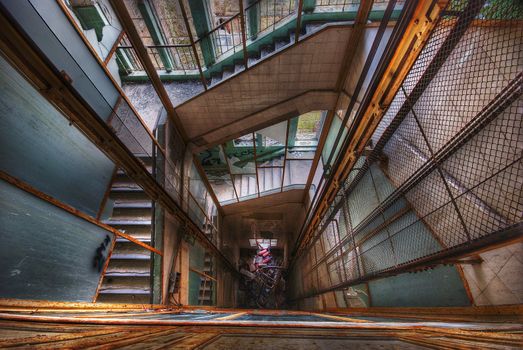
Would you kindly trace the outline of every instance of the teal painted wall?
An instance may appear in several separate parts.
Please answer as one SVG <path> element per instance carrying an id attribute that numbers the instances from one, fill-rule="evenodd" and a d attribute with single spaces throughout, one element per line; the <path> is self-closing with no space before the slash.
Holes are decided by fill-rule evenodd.
<path id="1" fill-rule="evenodd" d="M 397 307 L 466 306 L 470 304 L 462 279 L 455 267 L 439 267 L 432 270 L 416 273 L 408 273 L 369 282 L 369 287 L 371 298 L 371 306 Z M 365 241 L 361 244 L 360 257 L 363 268 L 368 273 L 379 271 L 434 253 L 441 250 L 441 246 L 427 226 L 419 220 L 415 212 L 410 210 Z M 353 225 L 358 225 L 382 202 L 394 191 L 394 187 L 379 167 L 374 163 L 348 197 L 348 203 Z M 360 234 L 355 237 L 358 242 L 367 234 L 372 231 L 387 219 L 404 209 L 407 203 L 404 199 L 400 199 L 363 228 Z"/>
<path id="2" fill-rule="evenodd" d="M 79 218 L 0 179 L 0 298 L 10 298 L 38 300 L 91 302 L 93 300 L 110 244 L 114 237 L 112 233 Z M 105 246 L 100 250 L 101 258 L 97 258 L 97 251 L 106 239 Z"/>
<path id="3" fill-rule="evenodd" d="M 204 271 L 204 266 L 205 252 L 204 248 L 197 243 L 190 247 L 189 254 L 189 266 L 200 271 Z M 198 305 L 198 300 L 201 283 L 201 279 L 200 275 L 190 270 L 189 277 L 189 305 Z"/>
<path id="4" fill-rule="evenodd" d="M 469 306 L 470 302 L 468 298 L 462 281 L 455 267 L 450 267 L 442 266 L 431 270 L 415 273 L 407 273 L 387 278 L 372 281 L 368 283 L 371 297 L 371 306 L 378 307 L 427 307 L 460 306 Z"/>
<path id="5" fill-rule="evenodd" d="M 0 169 L 42 191 L 92 216 L 96 216 L 102 199 L 111 179 L 114 164 L 93 144 L 46 100 L 4 60 L 0 57 Z"/>

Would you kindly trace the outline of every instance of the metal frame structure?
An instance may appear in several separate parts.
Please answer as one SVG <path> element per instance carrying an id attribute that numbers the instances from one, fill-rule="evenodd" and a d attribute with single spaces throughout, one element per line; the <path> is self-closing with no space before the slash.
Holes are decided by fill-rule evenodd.
<path id="1" fill-rule="evenodd" d="M 149 172 L 141 161 L 135 157 L 107 124 L 101 120 L 93 110 L 88 106 L 71 86 L 67 76 L 55 71 L 45 57 L 28 43 L 26 38 L 17 30 L 6 16 L 1 12 L 0 20 L 4 29 L 0 38 L 0 47 L 14 66 L 30 79 L 31 83 L 40 88 L 43 95 L 58 108 L 110 158 L 115 160 L 118 165 L 143 188 L 146 193 L 160 205 L 176 217 L 182 224 L 186 225 L 195 236 L 215 255 L 221 258 L 225 266 L 236 272 L 234 266 L 194 223 L 182 209 L 177 201 L 157 181 Z"/>
<path id="2" fill-rule="evenodd" d="M 330 113 L 321 111 L 325 114 L 320 119 L 323 123 L 319 134 L 318 143 L 314 150 L 314 158 L 292 159 L 288 159 L 288 155 L 290 148 L 295 146 L 288 146 L 291 120 L 301 117 L 299 116 L 284 120 L 270 126 L 286 122 L 285 139 L 285 143 L 281 146 L 275 146 L 283 148 L 283 158 L 282 165 L 277 165 L 263 166 L 259 165 L 258 160 L 259 153 L 257 149 L 256 140 L 257 131 L 247 133 L 243 136 L 251 135 L 253 144 L 253 162 L 255 166 L 255 173 L 251 173 L 233 174 L 229 157 L 226 152 L 226 144 L 222 143 L 215 146 L 224 154 L 228 171 L 227 172 L 234 190 L 234 198 L 232 199 L 235 203 L 260 197 L 266 195 L 283 192 L 286 187 L 293 188 L 293 186 L 302 186 L 306 188 L 312 172 L 312 167 L 320 154 L 328 131 L 325 127 L 326 123 L 325 120 L 329 117 Z M 286 168 L 289 162 L 293 162 L 310 161 L 311 165 L 307 179 L 304 184 L 292 184 L 285 186 Z M 259 169 L 271 169 L 273 168 L 282 169 L 281 174 L 281 181 L 280 185 L 261 192 L 259 176 Z M 234 176 L 242 176 L 247 175 L 256 176 L 256 186 L 257 190 L 255 195 L 241 196 L 236 184 Z M 195 156 L 194 161 L 201 170 L 200 176 L 204 176 L 207 182 L 209 182 L 207 175 L 200 161 Z M 231 203 L 227 200 L 222 202 L 220 206 Z M 209 183 L 214 196 L 216 197 L 215 191 Z"/>
<path id="3" fill-rule="evenodd" d="M 523 161 L 522 154 L 514 148 L 523 122 L 518 114 L 523 90 L 523 74 L 514 62 L 518 60 L 517 45 L 513 39 L 523 30 L 519 19 L 523 14 L 509 4 L 485 4 L 481 1 L 470 1 L 458 11 L 443 10 L 433 21 L 434 27 L 423 49 L 403 79 L 384 85 L 388 96 L 395 85 L 397 91 L 380 114 L 374 114 L 372 124 L 363 133 L 367 138 L 356 142 L 363 148 L 345 151 L 346 166 L 335 171 L 331 184 L 324 193 L 332 192 L 332 203 L 324 201 L 323 214 L 315 216 L 316 224 L 309 227 L 311 234 L 300 241 L 296 259 L 306 259 L 328 233 L 328 228 L 334 221 L 337 225 L 336 215 L 343 215 L 346 228 L 345 237 L 318 259 L 314 260 L 305 278 L 323 265 L 330 266 L 338 261 L 346 272 L 352 272 L 344 280 L 334 284 L 321 286 L 296 296 L 296 301 L 334 291 L 375 279 L 442 264 L 469 263 L 459 259 L 523 239 L 523 226 L 520 208 L 523 204 L 521 196 L 517 194 L 518 181 L 514 177 Z M 474 39 L 486 43 L 482 48 L 487 56 L 498 57 L 497 67 L 505 67 L 505 75 L 487 68 L 470 52 L 460 68 L 453 64 Z M 370 183 L 367 198 L 359 198 L 362 207 L 375 196 L 378 202 L 357 218 L 353 217 L 358 192 Z M 459 106 L 449 110 L 459 96 L 467 93 L 474 85 L 482 83 L 487 91 L 475 98 L 476 103 L 463 100 Z M 444 220 L 453 222 L 452 227 L 437 225 L 438 215 L 445 215 Z M 414 225 L 421 225 L 430 233 L 422 239 Z M 442 126 L 429 122 L 434 117 L 447 118 Z M 410 223 L 407 213 L 414 213 L 416 219 Z M 409 159 L 401 152 L 402 148 L 413 155 Z M 344 143 L 354 142 L 351 132 Z M 464 75 L 473 69 L 474 79 Z M 496 125 L 508 125 L 502 133 Z M 390 183 L 391 189 L 385 190 L 384 183 Z M 459 76 L 463 84 L 454 84 Z M 503 17 L 513 17 L 512 24 Z M 424 248 L 415 249 L 416 244 L 422 244 Z M 504 181 L 505 185 L 498 186 L 499 181 Z"/>

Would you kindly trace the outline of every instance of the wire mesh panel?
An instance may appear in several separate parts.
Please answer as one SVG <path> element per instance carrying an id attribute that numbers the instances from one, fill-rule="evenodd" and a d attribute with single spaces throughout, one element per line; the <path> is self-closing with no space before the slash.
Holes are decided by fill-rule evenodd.
<path id="1" fill-rule="evenodd" d="M 316 232 L 317 236 L 323 235 L 337 218 L 340 239 L 312 269 L 317 269 L 324 260 L 328 261 L 330 275 L 335 277 L 327 290 L 338 289 L 393 271 L 400 272 L 422 258 L 429 264 L 438 261 L 438 254 L 470 249 L 489 238 L 500 237 L 522 223 L 523 203 L 523 45 L 523 4 L 515 1 L 452 1 L 439 19 L 435 28 L 372 136 L 371 151 L 357 162 L 327 213 Z"/>

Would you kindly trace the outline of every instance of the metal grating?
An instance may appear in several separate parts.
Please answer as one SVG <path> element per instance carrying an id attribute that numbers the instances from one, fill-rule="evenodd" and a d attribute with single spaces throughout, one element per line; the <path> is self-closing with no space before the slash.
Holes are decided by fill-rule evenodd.
<path id="1" fill-rule="evenodd" d="M 372 136 L 373 150 L 358 162 L 316 232 L 311 244 L 331 234 L 330 226 L 336 221 L 339 225 L 340 238 L 334 246 L 328 245 L 325 254 L 317 254 L 305 276 L 327 265 L 333 282 L 328 286 L 320 285 L 319 289 L 298 291 L 297 298 L 337 289 L 393 271 L 400 271 L 420 259 L 436 258 L 436 254 L 459 248 L 467 247 L 521 224 L 523 209 L 523 100 L 521 96 L 523 85 L 523 4 L 510 1 L 483 2 L 478 1 L 453 1 L 439 20 L 431 36 Z"/>

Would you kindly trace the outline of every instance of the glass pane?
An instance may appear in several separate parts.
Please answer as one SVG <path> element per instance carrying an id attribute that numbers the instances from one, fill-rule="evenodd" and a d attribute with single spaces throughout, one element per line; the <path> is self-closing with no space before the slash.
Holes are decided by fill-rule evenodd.
<path id="1" fill-rule="evenodd" d="M 309 200 L 312 201 L 316 192 L 317 192 L 318 186 L 323 175 L 323 157 L 322 158 L 321 156 L 318 164 L 315 170 L 314 176 L 309 190 Z"/>
<path id="2" fill-rule="evenodd" d="M 66 5 L 66 10 L 70 16 L 77 25 L 81 29 L 91 45 L 95 50 L 100 59 L 105 60 L 121 32 L 122 28 L 112 7 L 100 2 L 87 5 L 78 6 L 76 1 L 65 0 L 60 1 Z"/>
<path id="3" fill-rule="evenodd" d="M 259 184 L 260 190 L 260 194 L 263 195 L 278 192 L 281 190 L 282 183 L 283 167 L 268 167 L 264 168 L 258 168 Z"/>
<path id="4" fill-rule="evenodd" d="M 236 201 L 236 197 L 232 181 L 225 158 L 224 153 L 219 145 L 208 150 L 201 152 L 198 156 L 205 173 L 218 200 L 222 204 L 231 200 Z"/>
<path id="5" fill-rule="evenodd" d="M 256 174 L 254 155 L 253 134 L 251 133 L 226 143 L 224 148 L 230 168 L 232 174 Z"/>
<path id="6" fill-rule="evenodd" d="M 283 166 L 287 131 L 287 121 L 285 121 L 255 132 L 256 141 L 256 146 L 257 162 L 258 166 Z"/>
<path id="7" fill-rule="evenodd" d="M 257 197 L 258 191 L 258 186 L 256 176 L 255 174 L 245 175 L 233 175 L 234 180 L 234 184 L 240 200 L 244 199 L 243 200 Z"/>
<path id="8" fill-rule="evenodd" d="M 331 160 L 330 165 L 334 162 L 344 140 L 347 133 L 347 127 L 343 128 L 342 134 L 334 150 L 335 145 L 334 144 L 341 127 L 342 123 L 342 118 L 337 113 L 334 117 L 328 133 L 322 153 L 325 162 L 327 162 L 331 153 L 334 154 Z"/>
<path id="9" fill-rule="evenodd" d="M 321 111 L 313 111 L 294 118 L 290 120 L 288 140 L 288 148 L 287 159 L 313 159 L 321 133 L 324 119 L 325 113 Z"/>
<path id="10" fill-rule="evenodd" d="M 306 185 L 312 163 L 312 160 L 302 160 L 298 161 L 294 160 L 289 160 L 286 162 L 285 171 L 284 186 L 301 185 Z"/>

